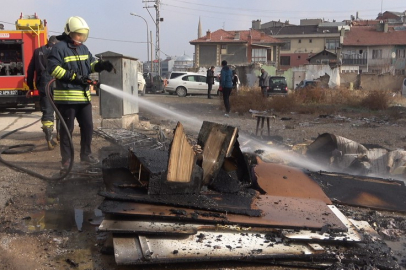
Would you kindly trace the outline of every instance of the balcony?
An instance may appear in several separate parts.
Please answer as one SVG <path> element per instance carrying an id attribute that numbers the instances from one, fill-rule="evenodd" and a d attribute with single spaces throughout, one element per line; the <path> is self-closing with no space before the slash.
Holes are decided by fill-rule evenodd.
<path id="1" fill-rule="evenodd" d="M 343 58 L 342 61 L 342 65 L 367 65 L 367 59 L 355 59 Z"/>

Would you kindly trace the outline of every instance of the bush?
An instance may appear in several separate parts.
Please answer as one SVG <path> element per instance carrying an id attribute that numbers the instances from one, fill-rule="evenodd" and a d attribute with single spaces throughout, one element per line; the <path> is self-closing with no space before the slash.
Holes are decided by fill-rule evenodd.
<path id="1" fill-rule="evenodd" d="M 354 90 L 349 90 L 345 88 L 333 89 L 329 89 L 317 87 L 312 89 L 294 91 L 285 96 L 272 96 L 268 98 L 263 97 L 259 88 L 255 88 L 241 87 L 237 95 L 233 93 L 230 99 L 232 110 L 239 113 L 246 113 L 251 109 L 261 111 L 271 111 L 283 113 L 294 111 L 307 114 L 332 114 L 349 107 L 354 107 L 362 109 L 375 110 L 383 110 L 388 108 L 393 100 L 393 93 L 388 91 L 376 91 Z"/>
<path id="2" fill-rule="evenodd" d="M 371 110 L 383 110 L 388 108 L 392 99 L 391 93 L 388 91 L 371 91 L 367 96 L 361 100 L 360 105 L 362 107 L 367 108 Z"/>
<path id="3" fill-rule="evenodd" d="M 270 98 L 270 100 L 269 104 L 272 109 L 277 112 L 281 112 L 283 113 L 292 111 L 296 108 L 297 102 L 297 101 L 294 95 L 290 94 L 291 95 L 281 96 L 274 96 Z"/>

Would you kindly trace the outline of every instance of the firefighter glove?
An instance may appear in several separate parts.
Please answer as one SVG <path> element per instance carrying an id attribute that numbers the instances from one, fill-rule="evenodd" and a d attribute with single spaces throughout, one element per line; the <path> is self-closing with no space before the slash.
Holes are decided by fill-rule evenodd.
<path id="1" fill-rule="evenodd" d="M 109 71 L 107 72 L 111 72 L 113 69 L 114 68 L 112 63 L 109 61 L 108 60 L 104 61 L 100 60 L 99 62 L 95 64 L 95 68 L 94 69 L 96 72 L 100 72 L 104 70 Z"/>
<path id="2" fill-rule="evenodd" d="M 72 77 L 72 82 L 76 84 L 83 85 L 89 84 L 86 82 L 89 80 L 88 77 L 80 75 L 81 74 L 74 73 Z"/>

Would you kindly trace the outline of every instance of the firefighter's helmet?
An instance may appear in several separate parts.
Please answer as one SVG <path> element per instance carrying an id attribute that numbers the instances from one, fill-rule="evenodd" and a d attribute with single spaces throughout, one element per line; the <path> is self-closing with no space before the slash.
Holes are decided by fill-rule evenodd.
<path id="1" fill-rule="evenodd" d="M 85 34 L 85 36 L 86 36 L 84 41 L 86 41 L 89 33 L 89 27 L 85 20 L 82 18 L 78 16 L 73 16 L 68 19 L 65 26 L 65 33 L 68 35 L 73 32 L 78 33 Z"/>

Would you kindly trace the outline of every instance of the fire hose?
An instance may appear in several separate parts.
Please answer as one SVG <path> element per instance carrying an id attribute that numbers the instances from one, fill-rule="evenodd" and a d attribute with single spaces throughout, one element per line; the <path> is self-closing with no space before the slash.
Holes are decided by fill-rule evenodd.
<path id="1" fill-rule="evenodd" d="M 20 144 L 11 146 L 7 146 L 0 150 L 0 162 L 15 170 L 20 171 L 37 178 L 45 180 L 61 180 L 65 178 L 71 172 L 74 162 L 74 150 L 72 138 L 68 128 L 61 114 L 57 108 L 54 102 L 50 92 L 50 88 L 51 84 L 56 80 L 52 79 L 46 86 L 45 91 L 46 96 L 49 100 L 52 107 L 59 118 L 63 128 L 65 129 L 69 140 L 71 155 L 70 163 L 68 169 L 62 172 L 59 177 L 48 177 L 14 164 L 7 161 L 2 158 L 2 154 L 19 154 L 29 152 L 35 148 L 35 144 Z M 18 131 L 29 127 L 39 122 L 41 120 L 37 120 L 37 121 L 7 133 L 1 136 L 0 140 L 5 138 L 10 135 Z M 93 81 L 88 78 L 83 78 L 82 83 L 92 85 L 96 85 L 99 83 L 97 81 Z M 12 150 L 10 149 L 25 148 L 24 150 Z"/>

